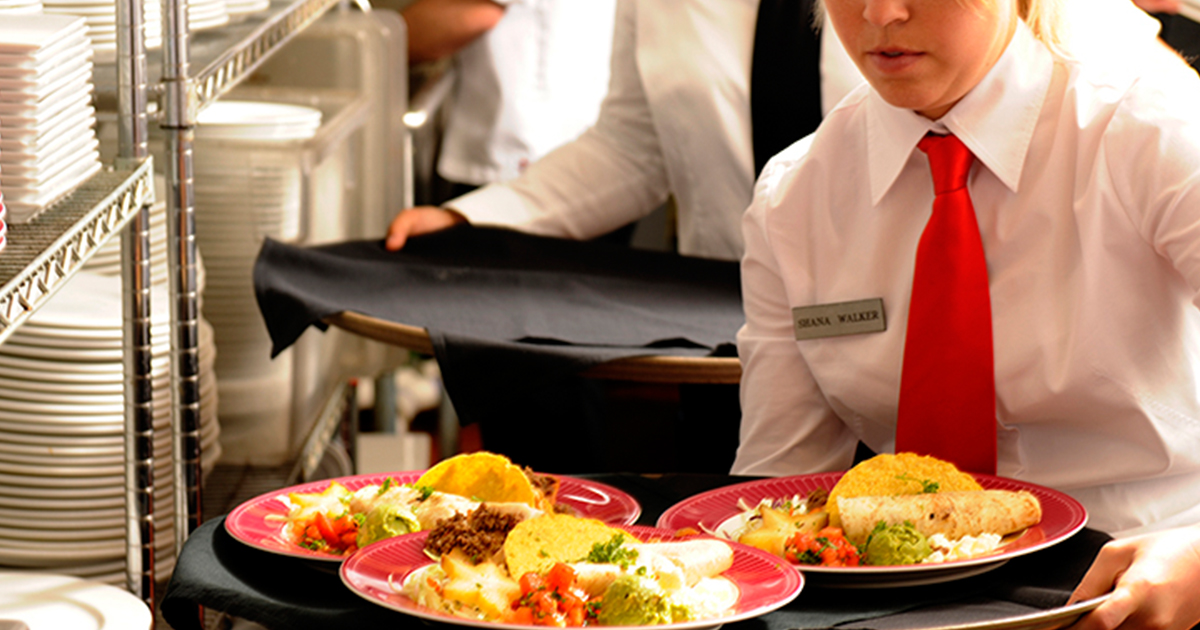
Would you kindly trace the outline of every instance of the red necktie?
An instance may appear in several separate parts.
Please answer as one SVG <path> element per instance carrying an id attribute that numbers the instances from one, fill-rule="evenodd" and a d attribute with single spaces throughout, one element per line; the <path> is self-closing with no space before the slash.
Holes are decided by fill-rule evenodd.
<path id="1" fill-rule="evenodd" d="M 918 245 L 904 355 L 897 428 L 896 452 L 909 451 L 950 461 L 965 471 L 994 474 L 996 465 L 996 428 L 992 330 L 988 276 L 980 234 L 966 182 L 974 156 L 957 137 L 928 135 L 917 145 L 929 158 L 936 195 L 931 216 Z"/>

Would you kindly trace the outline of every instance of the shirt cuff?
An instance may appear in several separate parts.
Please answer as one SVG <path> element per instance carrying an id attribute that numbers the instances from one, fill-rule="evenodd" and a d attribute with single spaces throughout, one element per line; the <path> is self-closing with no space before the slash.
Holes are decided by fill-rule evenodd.
<path id="1" fill-rule="evenodd" d="M 443 203 L 442 207 L 460 212 L 471 224 L 510 227 L 515 227 L 529 224 L 535 216 L 535 210 L 517 192 L 502 184 L 492 184 L 480 188 L 467 194 Z"/>

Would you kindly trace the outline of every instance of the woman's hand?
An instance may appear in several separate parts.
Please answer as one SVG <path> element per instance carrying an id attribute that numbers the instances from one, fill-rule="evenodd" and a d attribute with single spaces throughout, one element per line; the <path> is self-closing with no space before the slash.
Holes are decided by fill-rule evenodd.
<path id="1" fill-rule="evenodd" d="M 466 218 L 454 211 L 435 206 L 418 206 L 403 210 L 394 218 L 389 227 L 385 243 L 386 250 L 396 251 L 402 248 L 409 237 L 439 231 L 466 222 Z"/>
<path id="2" fill-rule="evenodd" d="M 1072 603 L 1112 592 L 1107 600 L 1073 626 L 1071 630 L 1111 630 L 1115 629 L 1186 630 L 1200 622 L 1200 526 L 1192 526 L 1113 541 L 1105 545 L 1071 597 Z"/>

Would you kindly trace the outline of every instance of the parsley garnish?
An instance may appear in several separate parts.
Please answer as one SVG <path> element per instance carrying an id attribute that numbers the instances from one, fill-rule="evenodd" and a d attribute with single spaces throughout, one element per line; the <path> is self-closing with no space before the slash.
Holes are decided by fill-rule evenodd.
<path id="1" fill-rule="evenodd" d="M 905 473 L 898 476 L 896 478 L 903 481 L 913 481 L 921 484 L 922 488 L 921 493 L 935 493 L 939 491 L 940 485 L 938 482 L 928 479 L 918 480 Z"/>
<path id="2" fill-rule="evenodd" d="M 627 567 L 638 558 L 638 550 L 624 546 L 625 534 L 616 534 L 606 543 L 595 543 L 585 560 L 594 563 L 607 563 L 616 564 L 623 567 Z"/>
<path id="3" fill-rule="evenodd" d="M 392 478 L 389 476 L 387 476 L 377 492 L 377 495 L 382 495 L 388 490 L 389 490 L 392 484 Z"/>

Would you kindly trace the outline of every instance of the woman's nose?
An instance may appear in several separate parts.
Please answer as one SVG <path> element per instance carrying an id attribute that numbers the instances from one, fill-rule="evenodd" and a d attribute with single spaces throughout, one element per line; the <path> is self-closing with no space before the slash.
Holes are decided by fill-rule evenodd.
<path id="1" fill-rule="evenodd" d="M 881 27 L 907 20 L 909 12 L 908 8 L 909 0 L 864 0 L 863 18 L 870 24 Z"/>

